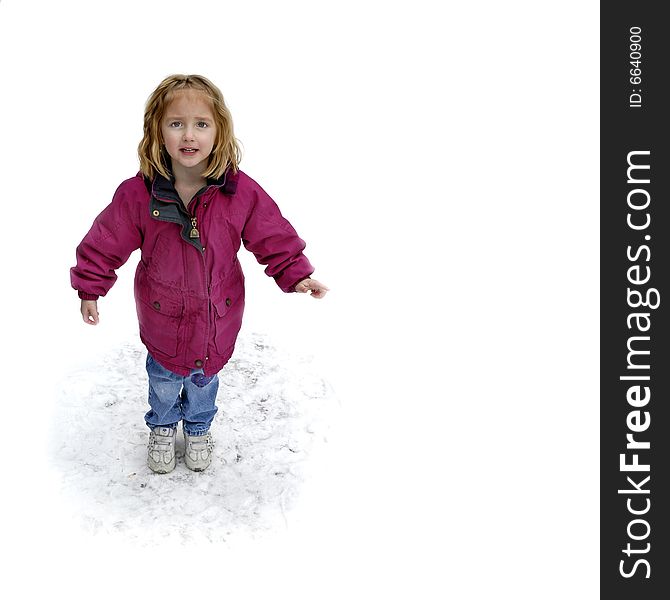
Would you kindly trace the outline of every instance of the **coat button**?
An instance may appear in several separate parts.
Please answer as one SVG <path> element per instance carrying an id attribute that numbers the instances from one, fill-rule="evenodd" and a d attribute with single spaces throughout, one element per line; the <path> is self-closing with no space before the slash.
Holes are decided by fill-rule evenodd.
<path id="1" fill-rule="evenodd" d="M 198 359 L 194 361 L 196 362 L 194 363 L 197 368 L 201 368 L 203 364 L 202 360 Z"/>
<path id="2" fill-rule="evenodd" d="M 152 213 L 154 217 L 158 217 L 160 214 L 159 210 L 153 210 L 153 212 Z"/>
<path id="3" fill-rule="evenodd" d="M 231 299 L 230 298 L 226 298 L 225 303 L 227 307 L 230 307 L 232 303 Z"/>
<path id="4" fill-rule="evenodd" d="M 158 301 L 154 301 L 153 303 L 153 307 L 157 310 L 160 310 L 160 303 Z"/>

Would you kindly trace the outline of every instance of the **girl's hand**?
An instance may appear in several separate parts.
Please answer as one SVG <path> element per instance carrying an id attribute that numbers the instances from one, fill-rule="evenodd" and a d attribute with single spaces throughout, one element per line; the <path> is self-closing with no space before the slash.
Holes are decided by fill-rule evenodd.
<path id="1" fill-rule="evenodd" d="M 91 325 L 97 325 L 99 322 L 99 314 L 97 308 L 97 301 L 93 300 L 81 300 L 81 312 L 84 322 Z"/>
<path id="2" fill-rule="evenodd" d="M 311 296 L 314 298 L 320 299 L 324 297 L 329 289 L 328 287 L 314 279 L 307 278 L 298 283 L 295 287 L 295 291 L 299 293 L 304 293 L 311 292 Z"/>

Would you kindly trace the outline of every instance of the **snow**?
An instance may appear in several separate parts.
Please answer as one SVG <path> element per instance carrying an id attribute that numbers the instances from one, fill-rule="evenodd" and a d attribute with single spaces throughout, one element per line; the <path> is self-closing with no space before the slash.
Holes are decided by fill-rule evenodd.
<path id="1" fill-rule="evenodd" d="M 275 346 L 267 335 L 253 333 L 240 336 L 233 358 L 221 372 L 217 415 L 211 429 L 216 444 L 211 466 L 201 474 L 190 471 L 183 462 L 183 439 L 180 427 L 177 440 L 178 467 L 167 475 L 154 474 L 146 465 L 148 430 L 142 418 L 147 409 L 147 379 L 144 363 L 146 351 L 137 338 L 131 340 L 87 366 L 67 373 L 58 387 L 57 409 L 50 438 L 53 467 L 59 472 L 61 492 L 72 508 L 72 516 L 86 532 L 112 534 L 146 547 L 167 539 L 183 543 L 224 542 L 238 535 L 257 535 L 286 523 L 286 512 L 291 510 L 301 489 L 313 447 L 326 443 L 329 417 L 339 406 L 330 384 L 315 372 L 308 356 L 296 356 Z"/>

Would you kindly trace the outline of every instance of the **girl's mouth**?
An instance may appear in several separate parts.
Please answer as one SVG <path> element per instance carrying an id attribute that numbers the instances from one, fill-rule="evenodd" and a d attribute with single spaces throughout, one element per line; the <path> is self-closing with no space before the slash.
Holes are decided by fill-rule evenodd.
<path id="1" fill-rule="evenodd" d="M 180 151 L 185 154 L 193 154 L 198 151 L 196 150 L 198 149 L 190 148 L 181 148 Z"/>

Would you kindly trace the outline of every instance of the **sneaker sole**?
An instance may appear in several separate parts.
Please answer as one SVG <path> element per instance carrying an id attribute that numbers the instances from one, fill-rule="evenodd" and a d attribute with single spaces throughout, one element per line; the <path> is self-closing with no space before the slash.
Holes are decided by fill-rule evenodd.
<path id="1" fill-rule="evenodd" d="M 176 459 L 174 459 L 166 465 L 161 464 L 157 464 L 150 460 L 147 461 L 148 467 L 154 472 L 160 474 L 166 474 L 173 471 L 176 465 Z"/>
<path id="2" fill-rule="evenodd" d="M 204 465 L 199 465 L 191 463 L 188 459 L 185 458 L 185 463 L 188 468 L 193 471 L 197 472 L 201 472 L 205 470 L 210 466 L 211 462 L 211 461 L 208 463 Z"/>

